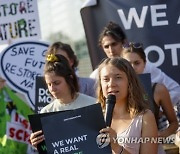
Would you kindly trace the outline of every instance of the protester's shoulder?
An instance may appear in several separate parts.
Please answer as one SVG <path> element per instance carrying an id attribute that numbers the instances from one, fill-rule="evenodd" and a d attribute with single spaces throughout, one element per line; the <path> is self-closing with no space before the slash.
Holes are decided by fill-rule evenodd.
<path id="1" fill-rule="evenodd" d="M 56 99 L 54 100 L 50 103 L 41 109 L 40 113 L 44 113 L 51 112 L 51 111 L 57 100 Z"/>
<path id="2" fill-rule="evenodd" d="M 144 111 L 143 116 L 143 121 L 145 122 L 149 122 L 153 120 L 155 120 L 155 118 L 153 112 L 150 110 L 148 109 Z"/>
<path id="3" fill-rule="evenodd" d="M 160 94 L 165 92 L 168 91 L 168 90 L 165 85 L 161 83 L 157 83 L 155 87 L 155 93 L 156 93 Z"/>
<path id="4" fill-rule="evenodd" d="M 87 77 L 79 77 L 79 82 L 87 83 L 94 84 L 95 83 L 95 79 Z"/>
<path id="5" fill-rule="evenodd" d="M 90 74 L 90 78 L 95 79 L 98 77 L 98 68 L 97 68 Z"/>
<path id="6" fill-rule="evenodd" d="M 170 77 L 164 72 L 159 68 L 158 68 L 153 64 L 147 63 L 144 70 L 144 73 L 151 73 L 152 82 L 157 82 L 162 83 L 166 85 L 166 83 L 168 83 L 172 85 L 173 84 L 175 84 L 177 87 L 177 82 Z"/>
<path id="7" fill-rule="evenodd" d="M 96 102 L 96 98 L 92 97 L 82 93 L 79 93 L 79 97 L 84 99 L 95 100 Z"/>
<path id="8" fill-rule="evenodd" d="M 88 101 L 94 103 L 92 104 L 96 103 L 96 98 L 86 95 L 82 93 L 79 93 L 79 99 L 82 100 Z"/>
<path id="9" fill-rule="evenodd" d="M 150 72 L 156 71 L 155 72 L 157 71 L 162 72 L 162 70 L 161 69 L 157 67 L 153 64 L 147 62 L 145 67 L 145 71 Z"/>

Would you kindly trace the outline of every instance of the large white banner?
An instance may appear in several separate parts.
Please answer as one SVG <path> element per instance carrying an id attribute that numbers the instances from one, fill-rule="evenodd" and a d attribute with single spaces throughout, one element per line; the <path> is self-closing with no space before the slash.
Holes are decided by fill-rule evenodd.
<path id="1" fill-rule="evenodd" d="M 18 41 L 23 40 L 38 40 L 41 38 L 40 29 L 39 18 L 38 13 L 37 0 L 0 0 L 0 44 L 6 44 L 10 42 Z"/>

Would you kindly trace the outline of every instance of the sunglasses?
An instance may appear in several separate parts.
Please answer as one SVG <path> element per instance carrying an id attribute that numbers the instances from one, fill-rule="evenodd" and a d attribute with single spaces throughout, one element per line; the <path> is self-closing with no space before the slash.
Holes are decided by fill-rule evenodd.
<path id="1" fill-rule="evenodd" d="M 124 43 L 123 48 L 143 48 L 143 44 L 142 43 L 130 42 L 125 44 Z"/>

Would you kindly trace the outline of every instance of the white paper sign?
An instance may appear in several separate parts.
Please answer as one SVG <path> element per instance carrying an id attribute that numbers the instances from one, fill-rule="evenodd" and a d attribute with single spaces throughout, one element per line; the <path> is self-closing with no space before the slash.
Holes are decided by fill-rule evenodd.
<path id="1" fill-rule="evenodd" d="M 34 109 L 35 101 L 35 82 L 36 76 L 42 76 L 43 74 L 43 69 L 45 62 L 45 52 L 46 52 L 49 45 L 45 43 L 41 42 L 19 42 L 21 43 L 17 43 L 10 46 L 0 53 L 0 63 L 1 61 L 0 68 L 0 76 L 6 79 L 6 83 L 13 89 L 19 92 L 24 94 L 29 102 L 30 106 Z"/>
<path id="2" fill-rule="evenodd" d="M 1 0 L 0 3 L 0 44 L 3 44 L 16 41 L 25 40 L 38 40 L 41 38 L 40 29 L 39 18 L 38 13 L 37 0 Z"/>

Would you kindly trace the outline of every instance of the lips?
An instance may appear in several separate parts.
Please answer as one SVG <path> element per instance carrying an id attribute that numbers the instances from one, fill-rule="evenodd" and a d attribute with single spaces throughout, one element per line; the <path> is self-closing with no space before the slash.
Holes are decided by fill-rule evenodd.
<path id="1" fill-rule="evenodd" d="M 119 93 L 119 91 L 113 90 L 114 91 L 110 91 L 109 90 L 108 95 L 110 94 L 117 95 L 115 94 Z"/>

